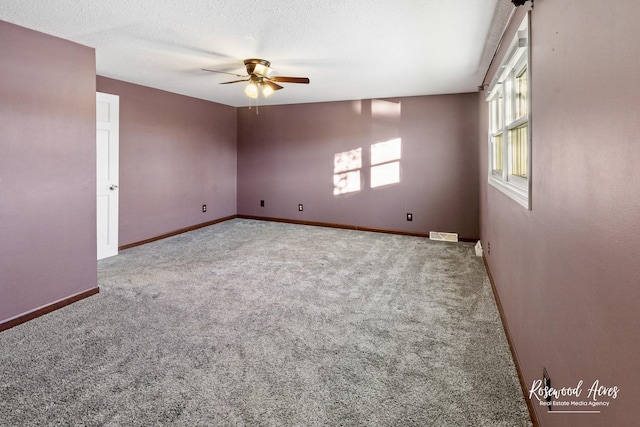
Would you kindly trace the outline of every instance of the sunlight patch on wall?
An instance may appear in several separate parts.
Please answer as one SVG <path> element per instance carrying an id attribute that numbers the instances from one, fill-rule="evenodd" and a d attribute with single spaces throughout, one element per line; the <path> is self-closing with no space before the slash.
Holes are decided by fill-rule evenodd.
<path id="1" fill-rule="evenodd" d="M 401 115 L 401 105 L 400 101 L 380 100 L 376 99 L 372 101 L 371 108 L 372 117 L 375 119 L 378 118 L 389 118 L 393 121 L 399 122 Z"/>
<path id="2" fill-rule="evenodd" d="M 351 106 L 352 110 L 355 114 L 360 115 L 362 114 L 362 105 L 363 101 L 361 100 L 356 100 L 358 101 L 353 101 L 351 102 Z"/>
<path id="3" fill-rule="evenodd" d="M 371 171 L 371 188 L 375 188 L 393 184 L 396 184 L 400 182 L 400 171 L 399 162 L 395 162 L 374 166 L 372 166 Z"/>
<path id="4" fill-rule="evenodd" d="M 334 154 L 334 175 L 333 179 L 334 185 L 334 195 L 339 195 L 359 191 L 361 190 L 362 147 L 357 149 Z"/>
<path id="5" fill-rule="evenodd" d="M 400 169 L 401 149 L 401 138 L 397 138 L 371 145 L 371 188 L 375 188 L 398 183 L 400 182 Z"/>

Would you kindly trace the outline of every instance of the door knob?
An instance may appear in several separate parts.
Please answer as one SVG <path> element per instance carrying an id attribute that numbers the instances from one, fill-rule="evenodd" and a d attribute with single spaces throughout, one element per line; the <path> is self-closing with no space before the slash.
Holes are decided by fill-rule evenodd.
<path id="1" fill-rule="evenodd" d="M 112 185 L 108 188 L 111 190 L 112 190 L 112 191 L 117 189 L 118 187 L 118 185 L 114 185 L 116 184 Z"/>

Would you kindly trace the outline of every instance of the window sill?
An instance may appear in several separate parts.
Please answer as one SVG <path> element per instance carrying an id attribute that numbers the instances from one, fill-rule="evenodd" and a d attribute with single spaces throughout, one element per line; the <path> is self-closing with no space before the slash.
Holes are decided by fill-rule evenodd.
<path id="1" fill-rule="evenodd" d="M 490 175 L 488 181 L 491 186 L 492 186 L 515 201 L 526 209 L 530 209 L 530 205 L 529 194 L 528 189 L 518 186 L 512 183 L 502 181 Z"/>

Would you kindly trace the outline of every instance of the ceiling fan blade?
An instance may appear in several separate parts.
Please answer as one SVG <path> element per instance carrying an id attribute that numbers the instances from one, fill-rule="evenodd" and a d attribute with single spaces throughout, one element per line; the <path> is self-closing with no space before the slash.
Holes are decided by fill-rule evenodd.
<path id="1" fill-rule="evenodd" d="M 238 77 L 247 77 L 246 75 L 242 75 L 234 73 L 232 73 L 221 71 L 214 70 L 208 69 L 201 69 L 204 71 L 216 73 L 226 74 Z"/>
<path id="2" fill-rule="evenodd" d="M 220 84 L 230 84 L 234 83 L 245 82 L 250 81 L 250 79 L 245 79 L 241 80 L 237 80 L 225 82 L 221 82 Z"/>
<path id="3" fill-rule="evenodd" d="M 270 80 L 275 82 L 290 83 L 301 83 L 306 84 L 310 83 L 310 82 L 309 78 L 305 77 L 295 77 L 277 76 L 273 76 L 275 77 L 270 77 Z"/>

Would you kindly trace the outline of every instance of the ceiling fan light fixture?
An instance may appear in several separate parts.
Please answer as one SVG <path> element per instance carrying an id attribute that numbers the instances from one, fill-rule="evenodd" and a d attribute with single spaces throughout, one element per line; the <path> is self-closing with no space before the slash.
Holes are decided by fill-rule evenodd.
<path id="1" fill-rule="evenodd" d="M 271 72 L 272 71 L 270 67 L 260 64 L 256 64 L 253 73 L 263 77 L 268 77 Z"/>
<path id="2" fill-rule="evenodd" d="M 271 87 L 265 84 L 264 86 L 263 84 L 262 90 L 263 96 L 266 98 L 270 96 L 274 91 Z"/>
<path id="3" fill-rule="evenodd" d="M 264 81 L 262 85 L 262 92 L 264 97 L 267 98 L 277 90 L 280 89 L 280 86 L 270 81 Z"/>
<path id="4" fill-rule="evenodd" d="M 255 82 L 251 81 L 247 86 L 245 89 L 245 94 L 250 98 L 255 99 L 257 98 L 259 94 L 257 85 Z"/>

